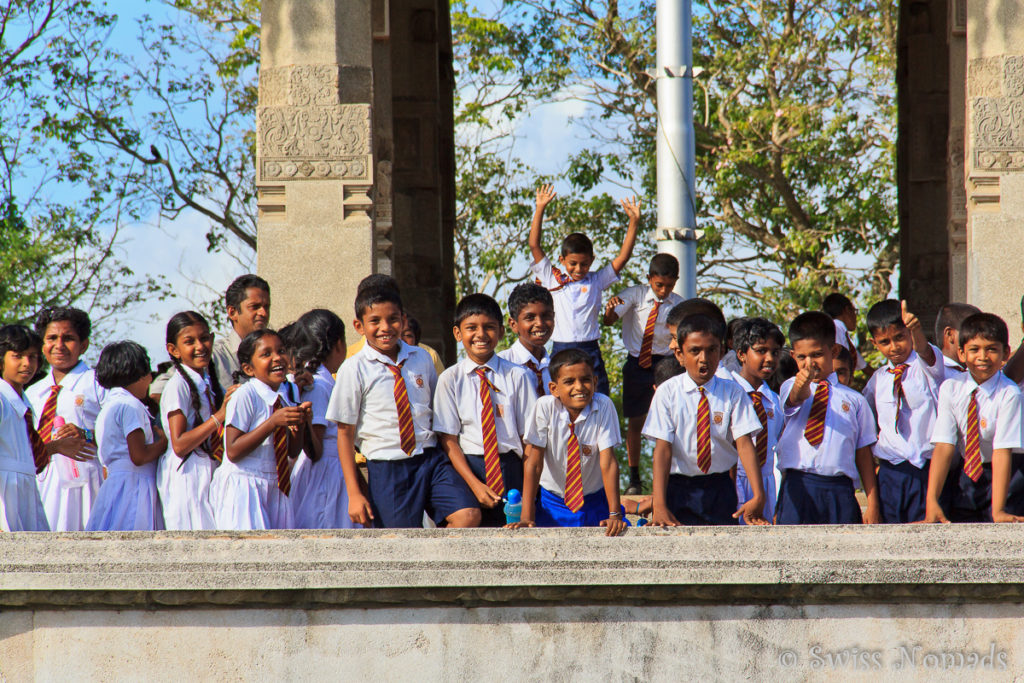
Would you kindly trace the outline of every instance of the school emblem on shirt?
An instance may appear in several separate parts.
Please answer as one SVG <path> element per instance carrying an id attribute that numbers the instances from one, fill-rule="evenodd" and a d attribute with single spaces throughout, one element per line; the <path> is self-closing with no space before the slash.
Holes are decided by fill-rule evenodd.
<path id="1" fill-rule="evenodd" d="M 83 394 L 75 395 L 74 404 L 76 407 L 80 407 L 84 405 L 85 400 L 85 396 Z"/>
<path id="2" fill-rule="evenodd" d="M 842 401 L 841 408 L 844 413 L 849 413 L 852 407 L 850 403 L 846 401 Z"/>
<path id="3" fill-rule="evenodd" d="M 774 417 L 774 412 L 772 408 L 768 407 L 767 409 L 766 407 L 766 414 L 769 419 L 773 419 Z"/>
<path id="4" fill-rule="evenodd" d="M 979 424 L 981 429 L 986 429 L 987 427 L 987 420 L 984 418 L 980 418 Z"/>
<path id="5" fill-rule="evenodd" d="M 417 386 L 417 387 L 421 388 L 425 385 L 424 384 L 422 377 L 418 376 L 415 377 L 415 382 Z"/>
<path id="6" fill-rule="evenodd" d="M 588 292 L 588 288 L 587 286 L 583 286 L 581 289 L 581 293 L 585 294 Z"/>
<path id="7" fill-rule="evenodd" d="M 713 416 L 713 420 L 716 425 L 721 425 L 724 420 L 724 414 L 721 412 L 715 412 Z"/>
<path id="8" fill-rule="evenodd" d="M 503 419 L 504 415 L 504 407 L 503 405 L 499 403 L 494 406 L 498 417 Z"/>
<path id="9" fill-rule="evenodd" d="M 582 448 L 582 454 L 585 456 L 589 456 L 592 452 L 592 448 L 588 445 L 583 445 Z"/>

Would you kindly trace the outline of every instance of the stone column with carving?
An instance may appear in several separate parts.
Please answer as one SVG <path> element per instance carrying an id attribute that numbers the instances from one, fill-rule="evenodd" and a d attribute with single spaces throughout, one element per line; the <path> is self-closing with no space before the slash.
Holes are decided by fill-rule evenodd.
<path id="1" fill-rule="evenodd" d="M 258 201 L 258 271 L 272 287 L 272 324 L 281 326 L 313 307 L 326 307 L 350 321 L 356 286 L 361 278 L 377 270 L 372 195 L 374 172 L 370 106 L 373 100 L 371 0 L 263 0 L 256 152 Z M 355 333 L 348 329 L 351 342 Z"/>

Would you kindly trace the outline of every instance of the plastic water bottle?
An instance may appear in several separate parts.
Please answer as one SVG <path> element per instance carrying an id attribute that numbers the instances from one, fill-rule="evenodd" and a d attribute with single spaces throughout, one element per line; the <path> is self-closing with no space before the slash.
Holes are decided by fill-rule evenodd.
<path id="1" fill-rule="evenodd" d="M 521 517 L 522 503 L 522 496 L 520 491 L 516 489 L 512 489 L 508 491 L 504 508 L 504 513 L 508 524 L 519 522 Z"/>
<path id="2" fill-rule="evenodd" d="M 65 457 L 60 461 L 64 463 L 65 479 L 69 481 L 78 481 L 81 477 L 81 473 L 74 460 Z M 55 437 L 59 430 L 65 426 L 66 422 L 64 418 L 60 416 L 55 416 L 51 433 L 51 438 Z"/>

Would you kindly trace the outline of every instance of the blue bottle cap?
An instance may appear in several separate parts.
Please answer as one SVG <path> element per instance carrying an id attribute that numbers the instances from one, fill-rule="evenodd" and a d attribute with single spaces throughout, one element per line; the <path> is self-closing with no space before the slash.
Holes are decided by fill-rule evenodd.
<path id="1" fill-rule="evenodd" d="M 508 503 L 513 505 L 521 503 L 522 499 L 522 496 L 520 491 L 516 489 L 512 489 L 508 491 L 506 499 Z"/>

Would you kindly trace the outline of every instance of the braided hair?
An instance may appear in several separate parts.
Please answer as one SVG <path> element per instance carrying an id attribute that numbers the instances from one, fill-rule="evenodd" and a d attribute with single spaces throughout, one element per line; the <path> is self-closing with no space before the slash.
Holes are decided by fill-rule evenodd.
<path id="1" fill-rule="evenodd" d="M 313 309 L 302 315 L 295 323 L 296 331 L 293 335 L 293 350 L 295 366 L 304 368 L 314 374 L 329 355 L 339 341 L 345 338 L 345 326 L 339 316 L 327 309 Z"/>
<path id="2" fill-rule="evenodd" d="M 166 332 L 166 344 L 177 344 L 177 339 L 183 329 L 191 326 L 200 325 L 204 327 L 209 331 L 209 326 L 205 318 L 200 314 L 194 311 L 179 312 L 171 318 L 167 325 Z M 194 416 L 189 426 L 190 430 L 195 428 L 199 423 L 201 415 L 201 397 L 198 389 L 190 375 L 184 371 L 180 358 L 171 355 L 171 360 L 177 373 L 186 383 L 190 393 L 191 405 Z M 214 397 L 211 407 L 211 412 L 215 412 L 219 407 L 223 399 L 224 394 L 217 377 L 215 365 L 211 359 L 207 374 Z"/>

